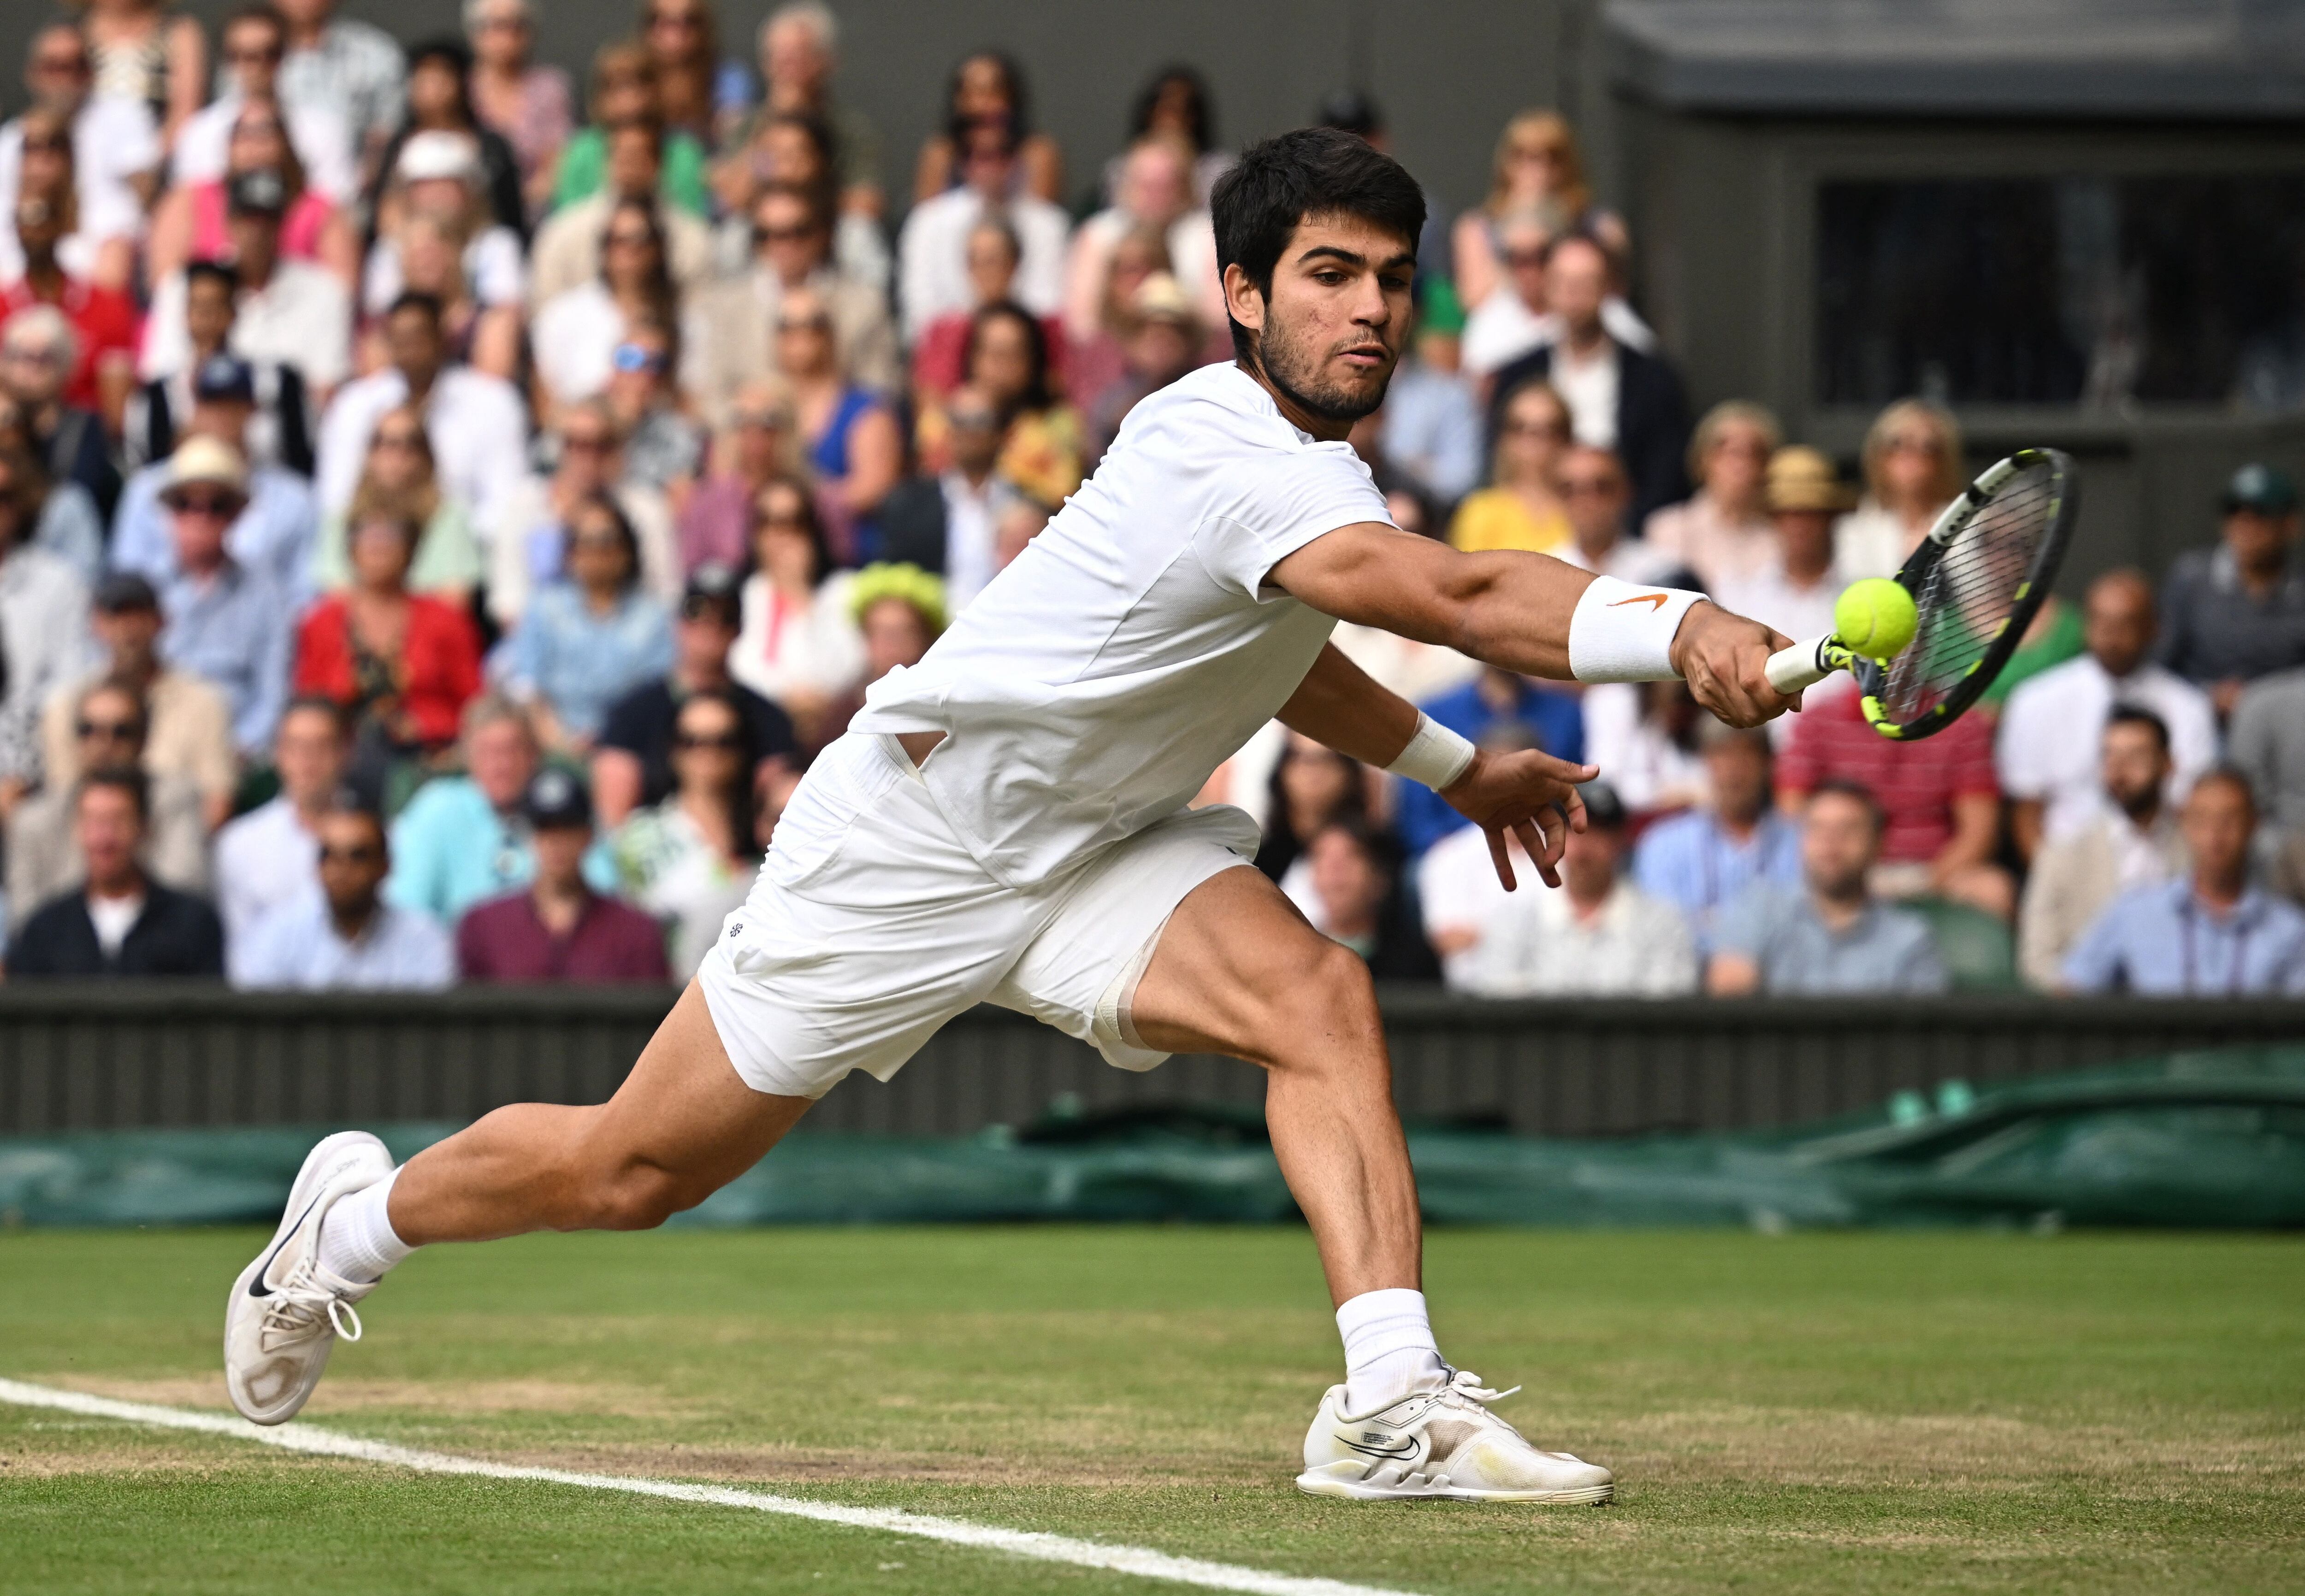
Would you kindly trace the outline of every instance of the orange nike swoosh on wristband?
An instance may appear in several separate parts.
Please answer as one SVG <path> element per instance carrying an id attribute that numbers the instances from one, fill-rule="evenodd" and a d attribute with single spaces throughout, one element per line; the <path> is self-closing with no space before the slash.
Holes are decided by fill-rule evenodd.
<path id="1" fill-rule="evenodd" d="M 1607 607 L 1618 607 L 1635 603 L 1646 602 L 1653 604 L 1653 613 L 1661 608 L 1663 604 L 1667 601 L 1669 595 L 1662 592 L 1638 595 L 1611 603 Z"/>

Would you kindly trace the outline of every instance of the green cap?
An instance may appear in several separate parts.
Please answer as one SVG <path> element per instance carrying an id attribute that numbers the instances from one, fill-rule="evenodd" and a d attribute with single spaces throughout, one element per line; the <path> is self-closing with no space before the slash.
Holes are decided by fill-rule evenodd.
<path id="1" fill-rule="evenodd" d="M 2270 515 L 2284 515 L 2298 507 L 2297 489 L 2288 476 L 2278 470 L 2258 462 L 2241 466 L 2230 480 L 2222 500 L 2224 511 L 2249 510 Z"/>
<path id="2" fill-rule="evenodd" d="M 1448 278 L 1435 275 L 1425 279 L 1419 331 L 1453 335 L 1461 334 L 1467 322 L 1466 311 L 1451 282 Z"/>

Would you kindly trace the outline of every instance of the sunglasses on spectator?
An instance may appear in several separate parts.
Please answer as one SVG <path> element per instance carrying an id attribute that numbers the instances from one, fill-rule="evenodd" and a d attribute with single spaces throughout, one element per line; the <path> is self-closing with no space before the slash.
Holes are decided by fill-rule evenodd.
<path id="1" fill-rule="evenodd" d="M 27 152 L 40 154 L 65 154 L 71 151 L 70 140 L 66 136 L 44 134 L 36 136 L 28 136 L 22 140 L 21 149 Z"/>
<path id="2" fill-rule="evenodd" d="M 999 429 L 999 419 L 996 412 L 982 408 L 955 408 L 948 413 L 949 423 L 956 429 L 990 431 Z"/>
<path id="3" fill-rule="evenodd" d="M 754 243 L 784 243 L 806 242 L 817 236 L 820 231 L 814 225 L 805 223 L 791 225 L 781 226 L 754 225 L 753 233 Z"/>
<path id="4" fill-rule="evenodd" d="M 1521 420 L 1509 420 L 1502 427 L 1503 434 L 1512 437 L 1567 437 L 1570 429 L 1563 423 Z"/>
<path id="5" fill-rule="evenodd" d="M 1884 449 L 1889 452 L 1906 452 L 1925 454 L 1934 455 L 1943 453 L 1942 441 L 1932 436 L 1922 434 L 1896 434 L 1884 440 Z"/>
<path id="6" fill-rule="evenodd" d="M 617 345 L 612 355 L 612 365 L 615 370 L 624 373 L 659 373 L 664 368 L 665 357 L 662 352 L 650 349 L 642 344 L 627 342 Z"/>
<path id="7" fill-rule="evenodd" d="M 226 61 L 234 64 L 277 62 L 283 57 L 283 51 L 276 45 L 253 47 L 226 47 L 223 53 Z"/>
<path id="8" fill-rule="evenodd" d="M 708 620 L 723 627 L 733 627 L 738 624 L 733 604 L 728 600 L 704 594 L 697 594 L 685 598 L 679 611 L 681 620 L 693 622 Z"/>
<path id="9" fill-rule="evenodd" d="M 1543 250 L 1509 250 L 1504 252 L 1504 259 L 1509 267 L 1516 270 L 1541 268 L 1544 263 L 1544 254 Z"/>
<path id="10" fill-rule="evenodd" d="M 763 528 L 805 529 L 808 524 L 808 518 L 804 512 L 797 510 L 777 510 L 762 507 L 757 514 L 757 523 Z"/>
<path id="11" fill-rule="evenodd" d="M 325 863 L 371 864 L 380 862 L 383 856 L 383 849 L 374 845 L 360 845 L 349 847 L 336 847 L 323 845 L 319 851 L 319 862 Z"/>
<path id="12" fill-rule="evenodd" d="M 90 71 L 89 60 L 86 55 L 77 53 L 71 55 L 54 54 L 36 57 L 32 67 L 36 72 L 64 75 L 87 75 Z"/>
<path id="13" fill-rule="evenodd" d="M 76 722 L 75 730 L 78 738 L 84 740 L 102 740 L 125 743 L 140 740 L 145 733 L 140 722 L 121 720 L 98 720 L 81 718 Z"/>
<path id="14" fill-rule="evenodd" d="M 64 364 L 64 352 L 58 348 L 37 345 L 20 345 L 7 348 L 0 352 L 0 358 L 32 365 L 46 366 L 59 366 Z"/>
<path id="15" fill-rule="evenodd" d="M 371 447 L 416 450 L 422 442 L 421 434 L 413 430 L 379 430 L 374 437 Z"/>
<path id="16" fill-rule="evenodd" d="M 774 431 L 787 430 L 792 425 L 789 412 L 772 410 L 740 410 L 734 415 L 736 427 Z"/>
<path id="17" fill-rule="evenodd" d="M 571 548 L 580 552 L 609 552 L 622 554 L 625 545 L 620 536 L 611 531 L 579 533 L 571 539 Z"/>
<path id="18" fill-rule="evenodd" d="M 642 248 L 652 247 L 657 242 L 653 234 L 646 229 L 610 230 L 606 238 L 607 244 L 612 247 Z"/>
<path id="19" fill-rule="evenodd" d="M 779 317 L 777 325 L 778 332 L 829 331 L 830 324 L 829 318 L 822 313 L 804 317 Z"/>
<path id="20" fill-rule="evenodd" d="M 674 747 L 685 751 L 708 750 L 736 751 L 742 748 L 742 734 L 733 731 L 708 734 L 680 731 L 675 732 Z"/>
<path id="21" fill-rule="evenodd" d="M 1620 491 L 1620 485 L 1615 478 L 1565 478 L 1560 480 L 1557 490 L 1562 497 L 1610 496 Z"/>
<path id="22" fill-rule="evenodd" d="M 562 444 L 563 453 L 591 454 L 604 454 L 610 452 L 615 446 L 606 435 L 570 433 L 564 435 Z"/>
<path id="23" fill-rule="evenodd" d="M 244 505 L 244 500 L 227 495 L 186 494 L 169 500 L 169 506 L 178 514 L 193 516 L 225 519 L 236 517 Z"/>

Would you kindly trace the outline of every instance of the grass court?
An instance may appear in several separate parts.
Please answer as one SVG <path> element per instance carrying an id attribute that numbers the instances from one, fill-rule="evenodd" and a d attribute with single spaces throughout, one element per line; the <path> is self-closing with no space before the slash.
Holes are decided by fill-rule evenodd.
<path id="1" fill-rule="evenodd" d="M 1498 1410 L 1537 1439 L 1613 1466 L 1619 1499 L 1603 1509 L 1343 1503 L 1302 1498 L 1290 1484 L 1306 1422 L 1340 1359 L 1309 1236 L 1289 1227 L 764 1230 L 548 1237 L 419 1252 L 369 1302 L 367 1339 L 339 1348 L 304 1420 L 346 1434 L 511 1463 L 729 1484 L 1129 1544 L 1279 1573 L 1418 1592 L 2293 1592 L 2305 1585 L 2305 1244 L 2288 1237 L 1443 1231 L 1430 1237 L 1427 1282 L 1444 1351 L 1494 1384 L 1527 1387 Z M 538 1483 L 442 1478 L 48 1411 L 0 1405 L 0 1592 L 1150 1592 L 1183 1587 L 838 1525 Z M 218 1354 L 223 1293 L 263 1236 L 237 1231 L 0 1235 L 0 1376 L 148 1403 L 225 1411 Z"/>

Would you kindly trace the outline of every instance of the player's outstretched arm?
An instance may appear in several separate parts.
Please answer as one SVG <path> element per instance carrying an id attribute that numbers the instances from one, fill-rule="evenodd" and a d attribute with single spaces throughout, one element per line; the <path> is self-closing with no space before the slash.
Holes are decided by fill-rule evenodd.
<path id="1" fill-rule="evenodd" d="M 1451 649 L 1525 675 L 1572 680 L 1570 626 L 1593 575 L 1544 556 L 1506 551 L 1468 554 L 1382 523 L 1360 523 L 1323 535 L 1274 565 L 1268 580 L 1323 613 Z M 1777 693 L 1764 675 L 1768 655 L 1791 642 L 1775 632 L 1705 601 L 1688 607 L 1670 642 L 1670 670 L 1687 681 L 1698 703 L 1731 726 L 1755 726 L 1798 705 L 1799 698 Z"/>

